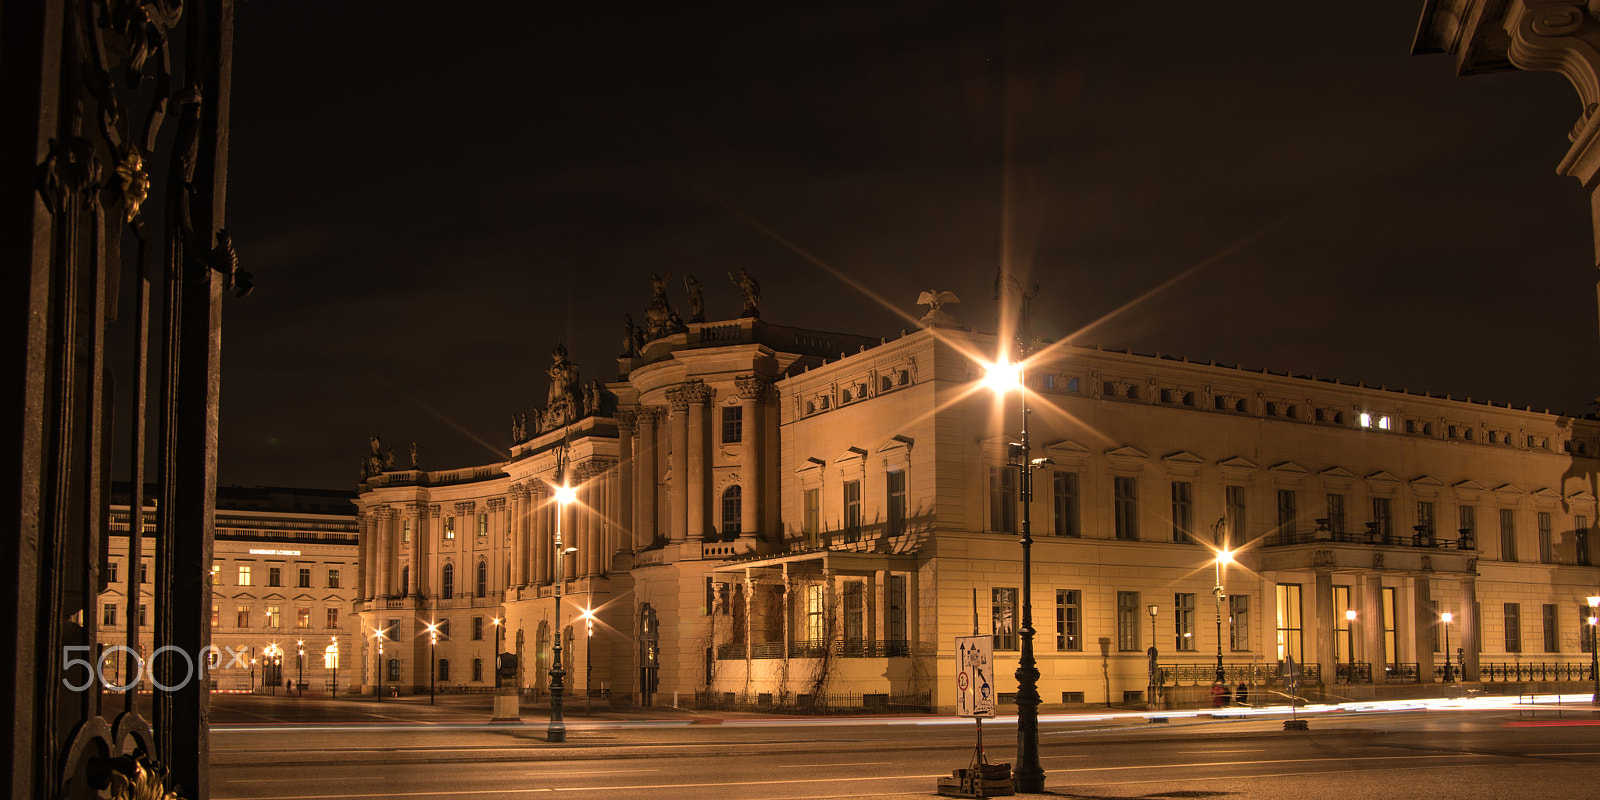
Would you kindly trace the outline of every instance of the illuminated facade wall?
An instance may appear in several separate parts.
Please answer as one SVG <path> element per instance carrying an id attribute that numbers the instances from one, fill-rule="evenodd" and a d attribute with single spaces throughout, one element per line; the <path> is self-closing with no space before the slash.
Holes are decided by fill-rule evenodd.
<path id="1" fill-rule="evenodd" d="M 365 569 L 359 607 L 366 630 L 392 626 L 410 669 L 398 683 L 427 686 L 426 623 L 450 619 L 438 656 L 451 662 L 449 684 L 485 686 L 465 665 L 492 661 L 492 633 L 464 634 L 474 617 L 507 619 L 508 650 L 524 655 L 516 686 L 544 691 L 554 610 L 555 506 L 549 502 L 561 453 L 582 500 L 562 513 L 566 584 L 561 629 L 572 629 L 569 688 L 626 694 L 709 691 L 777 702 L 805 695 L 951 705 L 954 636 L 994 632 L 1000 660 L 1017 647 L 1020 618 L 1018 475 L 1005 461 L 1021 422 L 1015 393 L 1000 404 L 977 384 L 994 338 L 949 327 L 920 330 L 884 342 L 738 321 L 690 325 L 621 363 L 624 379 L 605 385 L 616 405 L 525 436 L 501 463 L 440 472 L 388 471 L 368 479 L 359 497 Z M 1050 459 L 1033 475 L 1033 620 L 1045 703 L 1143 698 L 1153 642 L 1175 698 L 1209 687 L 1220 640 L 1230 679 L 1259 680 L 1286 657 L 1313 668 L 1331 696 L 1371 694 L 1370 684 L 1434 681 L 1444 661 L 1439 611 L 1451 611 L 1450 648 L 1463 647 L 1469 680 L 1484 662 L 1582 662 L 1577 605 L 1600 581 L 1592 545 L 1600 424 L 1581 419 L 1302 377 L 1095 349 L 1067 348 L 1044 356 L 1029 372 L 1033 455 Z M 1218 603 L 1214 549 L 1237 550 Z M 1358 663 L 1357 685 L 1344 685 L 1339 665 Z M 999 692 L 1011 692 L 1011 669 L 999 670 Z M 589 637 L 584 610 L 598 618 Z"/>
<path id="2" fill-rule="evenodd" d="M 266 687 L 276 669 L 278 691 L 286 681 L 304 680 L 308 691 L 329 692 L 336 681 L 342 692 L 361 677 L 352 674 L 355 620 L 352 615 L 359 570 L 353 497 L 350 493 L 297 489 L 226 489 L 218 493 L 211 616 L 212 645 L 217 648 L 217 664 L 207 672 L 214 690 L 245 691 Z M 150 535 L 156 524 L 154 509 L 146 507 L 144 548 L 139 603 L 129 603 L 128 512 L 126 504 L 113 506 L 108 581 L 99 603 L 101 650 L 126 644 L 129 614 L 143 614 L 137 651 L 146 659 L 151 655 L 150 623 L 154 617 L 150 588 L 155 576 L 154 549 Z M 103 672 L 108 684 L 126 684 L 133 676 L 122 653 L 103 656 Z M 141 685 L 149 690 L 148 667 Z"/>

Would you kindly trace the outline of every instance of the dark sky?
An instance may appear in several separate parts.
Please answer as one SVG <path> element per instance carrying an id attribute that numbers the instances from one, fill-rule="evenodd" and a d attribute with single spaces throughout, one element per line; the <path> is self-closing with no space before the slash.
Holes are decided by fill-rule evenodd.
<path id="1" fill-rule="evenodd" d="M 1575 180 L 1554 175 L 1580 104 L 1562 77 L 1522 73 L 1457 79 L 1448 57 L 1408 55 L 1422 2 L 1376 0 L 1329 5 L 1244 2 L 1222 4 L 879 2 L 866 11 L 812 3 L 697 4 L 335 3 L 247 0 L 238 9 L 228 225 L 259 290 L 225 308 L 221 482 L 351 488 L 370 433 L 402 453 L 417 440 L 425 469 L 497 461 L 509 441 L 508 415 L 543 403 L 550 348 L 564 338 L 586 378 L 615 379 L 624 312 L 642 322 L 651 272 L 672 271 L 678 304 L 685 273 L 703 281 L 711 318 L 737 316 L 737 292 L 724 275 L 745 266 L 762 282 L 764 318 L 773 322 L 886 336 L 908 327 L 919 290 L 955 290 L 958 318 L 992 329 L 994 272 L 1003 257 L 1042 284 L 1036 323 L 1047 336 L 1583 413 L 1595 395 L 1596 309 L 1587 201 Z"/>

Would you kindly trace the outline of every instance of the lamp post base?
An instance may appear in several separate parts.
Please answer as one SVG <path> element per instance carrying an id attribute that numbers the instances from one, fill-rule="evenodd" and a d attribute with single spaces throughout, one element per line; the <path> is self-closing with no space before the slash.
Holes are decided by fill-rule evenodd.
<path id="1" fill-rule="evenodd" d="M 502 690 L 494 696 L 491 722 L 513 722 L 520 721 L 520 699 L 515 693 Z"/>

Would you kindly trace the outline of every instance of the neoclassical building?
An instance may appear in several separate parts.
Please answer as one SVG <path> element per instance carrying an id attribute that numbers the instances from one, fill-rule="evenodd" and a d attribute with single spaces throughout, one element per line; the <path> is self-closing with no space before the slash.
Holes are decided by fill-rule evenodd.
<path id="1" fill-rule="evenodd" d="M 302 680 L 308 691 L 326 694 L 360 683 L 352 671 L 355 621 L 351 616 L 358 580 L 358 545 L 354 498 L 351 492 L 277 487 L 225 487 L 217 491 L 209 616 L 212 645 L 218 652 L 205 672 L 212 690 L 245 691 Z M 107 653 L 119 645 L 136 651 L 146 663 L 138 684 L 141 690 L 150 690 L 149 658 L 152 654 L 153 583 L 156 572 L 154 538 L 157 516 L 153 503 L 147 503 L 143 516 L 144 535 L 137 564 L 130 556 L 128 494 L 123 490 L 112 507 L 108 557 L 99 601 L 102 674 L 109 685 L 125 685 L 134 680 L 125 652 Z M 137 642 L 128 641 L 128 621 L 137 617 Z M 135 586 L 139 599 L 129 600 Z"/>
<path id="2" fill-rule="evenodd" d="M 631 336 L 615 382 L 582 384 L 558 348 L 547 406 L 528 423 L 518 416 L 505 461 L 436 471 L 398 469 L 376 441 L 359 494 L 363 684 L 491 686 L 495 636 L 520 657 L 515 686 L 545 691 L 555 631 L 561 631 L 570 689 L 656 703 L 664 692 L 779 705 L 809 698 L 860 705 L 954 706 L 954 638 L 976 632 L 994 636 L 1000 698 L 1012 693 L 1021 608 L 1019 467 L 1012 465 L 1021 419 L 1019 395 L 996 398 L 980 381 L 1001 344 L 934 308 L 919 329 L 880 339 L 773 325 L 757 317 L 680 323 L 659 289 L 645 331 Z M 1600 589 L 1591 543 L 1600 421 L 1269 371 L 1080 347 L 1044 347 L 1026 371 L 1032 451 L 1032 608 L 1044 703 L 1145 701 L 1153 683 L 1168 702 L 1188 702 L 1210 689 L 1220 652 L 1228 682 L 1275 682 L 1287 660 L 1303 666 L 1306 692 L 1331 697 L 1367 697 L 1444 680 L 1446 652 L 1452 681 L 1585 678 L 1591 641 L 1584 598 Z M 555 503 L 555 486 L 577 486 L 576 503 Z M 443 632 L 430 665 L 430 623 Z"/>

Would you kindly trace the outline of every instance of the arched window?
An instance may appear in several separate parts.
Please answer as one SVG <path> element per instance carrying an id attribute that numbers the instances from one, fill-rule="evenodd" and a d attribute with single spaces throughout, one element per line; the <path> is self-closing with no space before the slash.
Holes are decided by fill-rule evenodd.
<path id="1" fill-rule="evenodd" d="M 487 596 L 488 589 L 487 585 L 488 569 L 486 560 L 480 559 L 477 565 L 476 578 L 476 596 L 481 598 Z"/>
<path id="2" fill-rule="evenodd" d="M 441 599 L 453 599 L 453 564 L 445 564 L 442 569 L 441 582 Z"/>
<path id="3" fill-rule="evenodd" d="M 736 536 L 741 533 L 742 501 L 742 488 L 738 485 L 731 485 L 724 491 L 722 499 L 722 531 L 725 536 Z"/>
<path id="4" fill-rule="evenodd" d="M 402 594 L 406 595 L 410 595 L 410 580 L 409 565 L 403 565 L 401 571 L 400 589 Z"/>
<path id="5" fill-rule="evenodd" d="M 440 682 L 446 682 L 450 680 L 449 671 L 449 659 L 439 659 L 437 679 Z"/>

